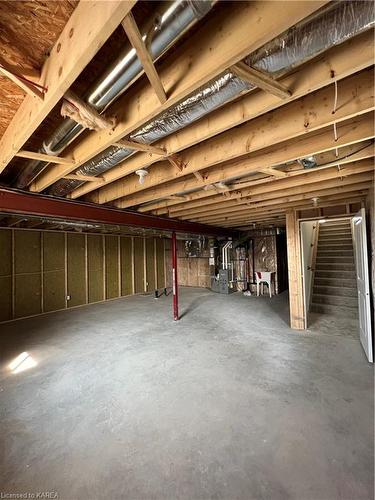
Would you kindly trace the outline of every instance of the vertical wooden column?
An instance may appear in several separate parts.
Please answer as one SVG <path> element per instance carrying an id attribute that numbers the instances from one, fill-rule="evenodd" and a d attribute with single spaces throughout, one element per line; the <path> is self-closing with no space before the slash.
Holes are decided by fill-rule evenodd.
<path id="1" fill-rule="evenodd" d="M 287 250 L 288 262 L 289 292 L 290 322 L 290 327 L 293 329 L 301 330 L 305 329 L 305 316 L 302 283 L 301 256 L 301 248 L 300 243 L 298 222 L 295 211 L 291 210 L 286 213 Z"/>

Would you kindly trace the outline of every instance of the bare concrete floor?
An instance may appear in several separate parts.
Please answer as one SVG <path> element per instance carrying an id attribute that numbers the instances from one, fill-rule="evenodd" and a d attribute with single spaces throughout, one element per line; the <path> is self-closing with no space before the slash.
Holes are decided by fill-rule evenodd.
<path id="1" fill-rule="evenodd" d="M 300 333 L 288 329 L 286 295 L 273 298 L 217 295 L 205 290 L 185 289 L 181 292 L 181 309 L 185 311 L 183 318 L 176 323 L 171 320 L 171 298 L 132 297 L 0 326 L 2 358 L 0 388 L 1 414 L 1 493 L 14 493 L 56 491 L 61 499 L 200 499 L 241 499 L 356 500 L 373 498 L 373 369 L 367 362 L 357 338 L 331 331 Z M 12 358 L 26 350 L 38 365 L 18 374 L 10 374 L 7 367 Z"/>

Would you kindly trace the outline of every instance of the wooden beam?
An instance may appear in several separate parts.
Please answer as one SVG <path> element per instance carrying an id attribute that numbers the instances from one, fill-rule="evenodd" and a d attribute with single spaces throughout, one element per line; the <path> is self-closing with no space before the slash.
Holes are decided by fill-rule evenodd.
<path id="1" fill-rule="evenodd" d="M 147 144 L 137 143 L 137 142 L 124 139 L 120 139 L 120 140 L 113 144 L 114 145 L 121 148 L 132 149 L 130 150 L 141 151 L 146 152 L 165 157 L 167 155 L 166 151 L 162 148 L 154 146 Z"/>
<path id="2" fill-rule="evenodd" d="M 138 57 L 149 80 L 161 104 L 165 103 L 168 100 L 162 83 L 158 75 L 149 52 L 146 47 L 133 16 L 130 12 L 123 20 L 121 23 L 126 33 L 129 40 L 136 52 Z"/>
<path id="3" fill-rule="evenodd" d="M 34 85 L 26 80 L 19 70 L 16 69 L 10 65 L 8 65 L 6 61 L 0 57 L 0 74 L 8 78 L 14 83 L 24 92 L 30 96 L 34 99 L 41 100 L 43 101 L 44 97 L 43 93 Z"/>
<path id="4" fill-rule="evenodd" d="M 331 108 L 325 103 L 332 100 L 332 88 L 326 88 L 284 106 L 276 110 L 264 115 L 191 148 L 186 152 L 180 153 L 185 167 L 183 172 L 172 172 L 165 162 L 161 162 L 154 166 L 149 175 L 147 185 L 135 185 L 131 178 L 120 180 L 100 189 L 96 198 L 89 199 L 101 203 L 105 203 L 163 183 L 199 170 L 203 170 L 220 163 L 244 156 L 252 152 L 301 136 L 306 136 L 307 132 L 314 131 L 368 112 L 374 109 L 373 93 L 374 77 L 372 70 L 366 70 L 340 82 L 340 93 L 342 104 L 333 116 Z M 126 168 L 126 161 L 124 167 L 116 167 L 107 173 L 106 180 L 113 177 L 120 178 L 124 175 Z"/>
<path id="5" fill-rule="evenodd" d="M 111 107 L 118 119 L 118 123 L 114 130 L 91 134 L 73 148 L 74 157 L 82 164 L 143 124 L 156 116 L 165 109 L 176 104 L 207 82 L 216 77 L 228 68 L 300 20 L 309 15 L 326 3 L 327 0 L 292 2 L 288 5 L 288 9 L 280 9 L 280 2 L 255 0 L 251 2 L 233 2 L 221 4 L 219 9 L 210 16 L 203 26 L 173 53 L 172 57 L 166 58 L 159 68 L 159 75 L 168 94 L 168 101 L 161 105 L 153 89 L 147 84 L 135 87 Z M 69 172 L 65 169 L 56 167 L 42 174 L 33 187 L 33 191 L 41 191 Z M 167 148 L 171 154 L 177 150 Z M 194 60 L 194 65 L 188 62 Z M 254 24 L 254 19 L 259 20 Z"/>
<path id="6" fill-rule="evenodd" d="M 321 152 L 331 150 L 336 147 L 348 146 L 374 137 L 374 117 L 371 112 L 369 115 L 350 120 L 338 126 L 339 138 L 337 142 L 333 140 L 331 127 L 290 141 L 251 154 L 239 160 L 234 160 L 205 171 L 205 184 L 211 184 L 235 177 L 243 176 L 253 172 L 261 166 L 276 165 Z M 201 188 L 202 184 L 195 179 L 183 178 L 164 184 L 156 186 L 145 191 L 129 195 L 114 203 L 120 208 L 125 208 L 160 199 L 168 195 Z M 193 200 L 212 195 L 212 192 L 201 191 L 195 194 L 189 194 L 189 198 Z M 371 147 L 365 158 L 373 155 Z M 301 175 L 296 172 L 290 175 Z M 274 180 L 269 176 L 269 182 Z M 98 201 L 93 197 L 92 201 Z"/>
<path id="7" fill-rule="evenodd" d="M 254 195 L 225 199 L 221 197 L 217 197 L 215 203 L 194 208 L 187 208 L 183 210 L 169 210 L 168 214 L 173 217 L 186 218 L 192 217 L 196 215 L 202 217 L 216 216 L 219 212 L 231 213 L 235 213 L 247 206 L 265 206 L 274 205 L 280 203 L 287 203 L 296 199 L 310 199 L 315 196 L 319 197 L 323 192 L 331 191 L 326 194 L 332 194 L 365 188 L 364 183 L 371 181 L 373 174 L 371 167 L 365 167 L 369 169 L 364 172 L 340 178 L 336 176 L 331 179 L 304 184 L 302 178 L 300 178 L 300 185 L 269 192 L 265 190 L 261 193 Z M 352 171 L 357 172 L 354 168 Z M 359 188 L 357 184 L 361 184 Z"/>
<path id="8" fill-rule="evenodd" d="M 0 174 L 7 165 L 53 108 L 108 38 L 135 4 L 134 0 L 121 1 L 117 0 L 106 2 L 99 0 L 93 0 L 89 2 L 80 2 L 74 11 L 52 49 L 41 71 L 40 84 L 48 89 L 44 96 L 44 100 L 36 99 L 28 95 L 24 100 L 18 110 L 0 141 Z"/>
<path id="9" fill-rule="evenodd" d="M 336 81 L 373 64 L 373 34 L 370 30 L 339 46 L 331 49 L 308 65 L 294 71 L 292 75 L 285 77 L 282 81 L 291 88 L 293 88 L 293 96 L 288 100 L 293 100 L 313 91 L 323 87 L 333 82 L 333 74 Z M 247 94 L 237 101 L 212 112 L 208 116 L 168 137 L 163 140 L 164 147 L 170 152 L 182 150 L 240 124 L 278 107 L 285 102 L 274 96 L 261 92 Z M 126 161 L 126 165 L 134 171 L 151 164 L 150 158 L 140 154 Z M 93 186 L 79 188 L 73 197 L 77 198 L 93 190 Z M 117 166 L 107 173 L 109 182 L 117 179 Z M 154 161 L 158 161 L 157 157 Z"/>
<path id="10" fill-rule="evenodd" d="M 338 142 L 334 142 L 331 128 L 320 131 L 291 140 L 279 145 L 272 146 L 241 159 L 232 161 L 227 164 L 221 164 L 214 168 L 205 171 L 205 185 L 210 184 L 254 172 L 262 164 L 269 166 L 291 161 L 306 156 L 335 148 L 357 143 L 374 137 L 374 117 L 371 112 L 370 115 L 350 120 L 343 124 L 339 124 L 337 128 L 339 136 Z M 168 195 L 201 188 L 202 184 L 193 179 L 183 178 L 134 194 L 115 202 L 118 207 L 125 208 L 160 199 Z M 201 191 L 189 194 L 190 200 L 196 200 L 213 195 L 211 192 Z M 366 157 L 374 155 L 370 147 L 370 151 L 366 153 Z"/>
<path id="11" fill-rule="evenodd" d="M 346 148 L 343 153 L 339 149 L 339 157 L 334 161 L 312 170 L 307 170 L 303 169 L 296 171 L 290 171 L 289 176 L 290 182 L 284 181 L 282 188 L 287 190 L 294 182 L 303 184 L 315 176 L 317 180 L 326 181 L 330 179 L 331 172 L 334 178 L 340 175 L 338 178 L 344 178 L 353 174 L 372 169 L 372 162 L 375 155 L 374 144 L 370 144 L 364 148 L 359 145 L 354 145 Z M 139 207 L 137 210 L 141 212 L 153 210 L 154 215 L 161 215 L 167 213 L 180 213 L 185 211 L 186 209 L 199 208 L 203 205 L 207 209 L 214 205 L 219 201 L 222 201 L 221 197 L 215 196 L 208 192 L 204 191 L 187 194 L 185 202 L 173 203 L 164 201 L 151 203 L 144 207 Z M 264 178 L 258 179 L 251 176 L 247 182 L 243 180 L 228 185 L 230 190 L 229 194 L 230 198 L 241 198 L 245 188 L 250 188 L 263 185 L 267 190 L 269 185 L 273 186 L 276 185 L 270 178 Z M 355 167 L 358 171 L 351 171 L 349 163 L 354 163 Z M 361 162 L 361 160 L 370 159 L 369 162 Z M 339 170 L 335 168 L 330 167 L 339 166 Z"/>
<path id="12" fill-rule="evenodd" d="M 240 215 L 234 216 L 218 216 L 217 218 L 207 219 L 197 217 L 188 219 L 190 222 L 194 222 L 208 224 L 213 224 L 222 227 L 230 227 L 234 228 L 242 225 L 251 220 L 261 220 L 272 215 L 285 214 L 287 210 L 293 209 L 302 210 L 316 208 L 311 200 L 301 200 L 284 204 L 281 206 L 253 208 L 245 208 Z M 320 199 L 319 202 L 318 207 L 338 206 L 339 205 L 345 204 L 350 200 L 354 200 L 365 199 L 369 189 L 366 190 L 354 191 L 347 193 L 329 196 Z"/>
<path id="13" fill-rule="evenodd" d="M 255 85 L 261 89 L 274 95 L 282 99 L 286 99 L 290 97 L 292 93 L 285 86 L 266 74 L 249 66 L 245 62 L 240 61 L 235 65 L 230 68 L 231 72 L 241 79 Z"/>
<path id="14" fill-rule="evenodd" d="M 73 166 L 76 164 L 72 159 L 61 157 L 55 156 L 34 152 L 23 150 L 19 150 L 14 156 L 24 158 L 30 159 L 48 162 L 49 163 L 55 163 Z"/>
<path id="15" fill-rule="evenodd" d="M 320 198 L 328 196 L 339 196 L 343 197 L 355 191 L 357 195 L 361 190 L 367 190 L 371 187 L 371 183 L 373 176 L 370 171 L 367 175 L 363 175 L 358 179 L 344 183 L 337 182 L 333 188 L 323 187 L 313 190 L 311 189 L 302 194 L 289 195 L 284 197 L 279 194 L 273 199 L 265 201 L 257 201 L 242 199 L 235 205 L 227 207 L 225 203 L 213 212 L 195 212 L 190 214 L 178 215 L 171 214 L 171 217 L 176 217 L 182 220 L 199 220 L 202 222 L 209 222 L 219 220 L 223 217 L 233 219 L 243 216 L 243 214 L 250 213 L 267 209 L 284 209 L 289 206 L 294 206 L 301 204 L 312 205 L 312 197 Z"/>

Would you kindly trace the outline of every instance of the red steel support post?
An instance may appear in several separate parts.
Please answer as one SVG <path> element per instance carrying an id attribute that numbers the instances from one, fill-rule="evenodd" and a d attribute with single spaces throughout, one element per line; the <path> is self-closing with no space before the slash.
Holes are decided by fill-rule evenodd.
<path id="1" fill-rule="evenodd" d="M 172 275 L 173 297 L 173 316 L 175 321 L 179 320 L 178 305 L 178 287 L 177 264 L 177 247 L 176 234 L 174 231 L 172 234 Z"/>

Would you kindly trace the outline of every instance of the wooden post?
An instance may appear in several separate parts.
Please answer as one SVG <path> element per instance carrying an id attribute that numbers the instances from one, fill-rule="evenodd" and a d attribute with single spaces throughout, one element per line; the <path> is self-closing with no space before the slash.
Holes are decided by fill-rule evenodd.
<path id="1" fill-rule="evenodd" d="M 299 233 L 298 220 L 294 210 L 289 210 L 286 214 L 287 247 L 288 265 L 289 289 L 290 324 L 290 328 L 300 330 L 305 329 L 305 316 L 303 298 L 301 262 L 301 251 Z"/>

